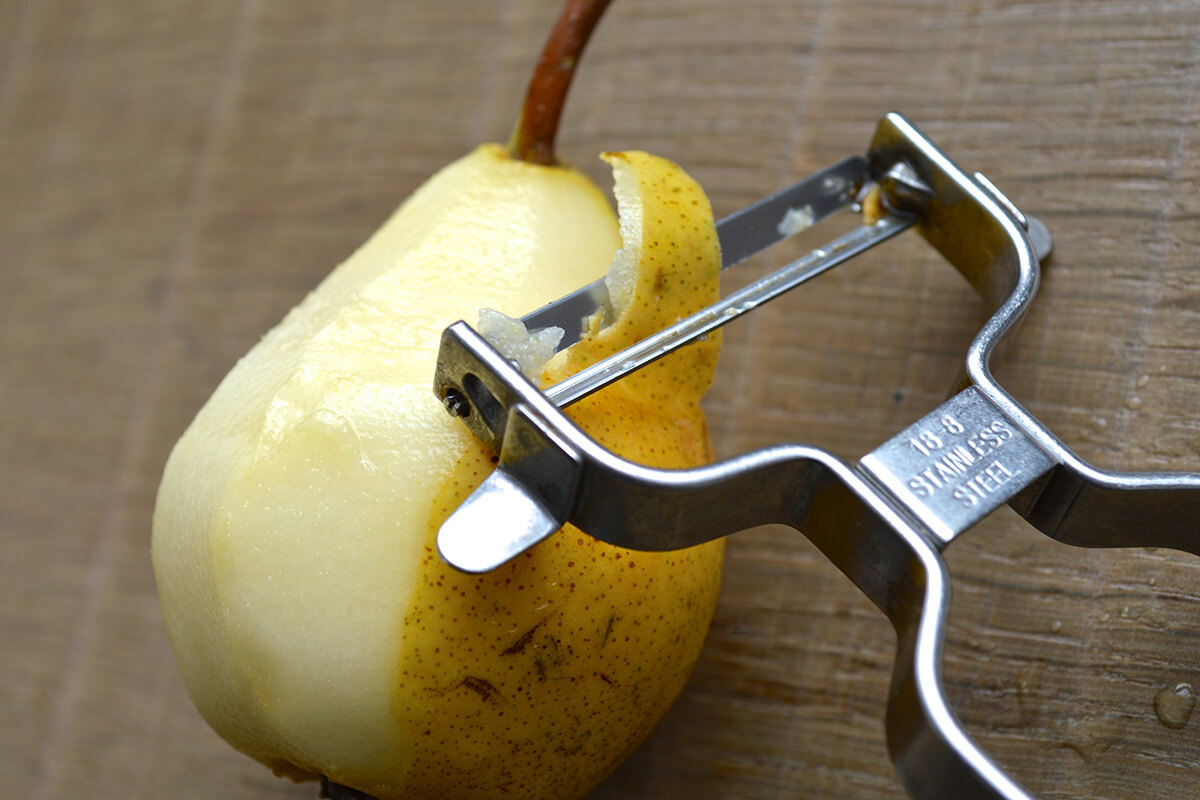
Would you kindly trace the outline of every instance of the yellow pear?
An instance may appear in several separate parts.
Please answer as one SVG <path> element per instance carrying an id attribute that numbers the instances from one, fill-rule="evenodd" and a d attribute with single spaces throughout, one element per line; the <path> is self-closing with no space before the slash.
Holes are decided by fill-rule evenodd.
<path id="1" fill-rule="evenodd" d="M 631 552 L 600 543 L 569 526 L 507 565 L 485 575 L 464 575 L 444 565 L 433 540 L 442 520 L 490 471 L 493 456 L 444 410 L 430 390 L 439 337 L 444 326 L 488 306 L 516 317 L 596 278 L 609 266 L 615 320 L 549 361 L 542 379 L 551 383 L 715 300 L 720 258 L 709 205 L 699 187 L 674 164 L 640 153 L 612 154 L 621 230 L 602 193 L 578 173 L 564 166 L 538 166 L 511 158 L 503 147 L 485 145 L 437 174 L 234 367 L 179 441 L 167 462 L 153 519 L 153 560 L 167 630 L 192 698 L 207 722 L 237 749 L 293 778 L 323 776 L 382 798 L 572 798 L 584 795 L 647 735 L 679 692 L 699 652 L 718 592 L 721 543 L 670 553 Z M 699 399 L 711 380 L 720 341 L 713 335 L 578 403 L 570 413 L 591 436 L 631 460 L 662 467 L 695 466 L 711 456 Z"/>

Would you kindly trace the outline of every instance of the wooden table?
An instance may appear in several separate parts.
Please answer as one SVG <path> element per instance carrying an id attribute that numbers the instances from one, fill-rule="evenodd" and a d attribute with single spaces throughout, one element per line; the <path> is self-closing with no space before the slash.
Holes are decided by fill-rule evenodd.
<path id="1" fill-rule="evenodd" d="M 231 364 L 433 171 L 481 140 L 506 137 L 532 60 L 557 6 L 548 0 L 391 3 L 13 0 L 0 5 L 0 681 L 0 776 L 23 798 L 313 798 L 315 789 L 277 780 L 210 734 L 188 702 L 161 627 L 148 556 L 150 518 L 158 477 L 170 446 Z M 1084 457 L 1106 468 L 1200 469 L 1200 4 L 1062 0 L 841 0 L 620 0 L 600 27 L 568 107 L 561 152 L 607 184 L 597 151 L 637 146 L 678 160 L 705 185 L 720 215 L 865 145 L 881 112 L 903 110 L 964 166 L 986 172 L 1058 237 L 1039 302 L 997 370 L 1002 383 Z M 1005 508 L 949 549 L 956 587 L 946 666 L 949 693 L 968 729 L 1030 789 L 1044 798 L 1180 798 L 1200 795 L 1200 717 L 1177 730 L 1161 724 L 1152 705 L 1157 692 L 1184 683 L 1200 687 L 1200 560 L 1170 551 L 1078 551 L 1043 538 Z M 684 696 L 644 747 L 593 794 L 597 798 L 900 798 L 880 727 L 895 639 L 887 623 L 799 534 L 764 528 L 731 539 L 725 587 L 705 653 Z M 811 441 L 853 460 L 939 403 L 983 314 L 980 304 L 960 278 L 912 235 L 733 326 L 709 412 L 717 450 L 724 456 L 778 441 Z"/>

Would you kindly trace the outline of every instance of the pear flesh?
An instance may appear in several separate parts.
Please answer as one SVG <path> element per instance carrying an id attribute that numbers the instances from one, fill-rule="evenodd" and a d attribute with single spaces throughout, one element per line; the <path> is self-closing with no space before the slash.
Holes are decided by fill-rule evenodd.
<path id="1" fill-rule="evenodd" d="M 485 145 L 438 173 L 234 367 L 179 441 L 168 460 L 155 509 L 152 553 L 166 627 L 193 701 L 211 726 L 236 748 L 293 778 L 322 775 L 381 797 L 581 797 L 650 731 L 682 686 L 701 646 L 719 586 L 720 544 L 672 554 L 630 553 L 566 529 L 517 561 L 485 576 L 467 576 L 447 568 L 436 556 L 433 537 L 443 517 L 488 474 L 492 457 L 433 397 L 430 386 L 441 330 L 485 306 L 515 318 L 603 275 L 624 237 L 624 313 L 548 363 L 542 379 L 556 380 L 635 336 L 633 317 L 650 328 L 711 302 L 720 263 L 709 208 L 698 187 L 673 164 L 641 154 L 615 155 L 622 229 L 600 191 L 574 170 L 516 162 L 499 146 Z M 669 468 L 700 463 L 711 456 L 698 398 L 711 379 L 718 343 L 688 349 L 581 403 L 575 419 L 601 442 L 635 460 Z M 662 283 L 675 246 L 682 247 L 691 282 Z M 536 375 L 549 351 L 543 344 L 524 367 Z M 653 232 L 652 267 L 636 253 Z M 639 212 L 652 206 L 662 211 L 651 224 Z M 658 298 L 638 294 L 654 284 Z"/>

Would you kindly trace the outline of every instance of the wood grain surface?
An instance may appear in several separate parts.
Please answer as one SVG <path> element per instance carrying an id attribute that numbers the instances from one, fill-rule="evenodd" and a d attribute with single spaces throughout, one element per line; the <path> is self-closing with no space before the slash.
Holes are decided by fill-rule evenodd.
<path id="1" fill-rule="evenodd" d="M 228 748 L 207 729 L 186 698 L 159 620 L 148 550 L 153 495 L 169 448 L 229 367 L 427 176 L 480 141 L 507 136 L 533 59 L 558 5 L 550 0 L 387 2 L 224 0 L 11 0 L 0 4 L 0 595 L 0 772 L 11 794 L 28 798 L 315 798 L 314 786 L 286 783 Z M 1200 469 L 1200 3 L 1103 0 L 618 0 L 597 32 L 567 110 L 561 153 L 607 185 L 596 152 L 637 146 L 678 160 L 705 185 L 720 215 L 842 156 L 862 151 L 883 111 L 903 110 L 965 167 L 981 170 L 1054 230 L 1058 243 L 1035 308 L 996 370 L 1003 384 L 1084 457 L 1106 468 Z M 1200 559 L 1169 551 L 1082 551 L 1048 541 L 1005 508 L 949 548 L 956 590 L 946 663 L 949 695 L 968 729 L 1033 792 L 1045 798 L 1179 799 L 1200 796 L 1200 716 L 1177 729 L 1159 722 L 1154 696 L 1183 682 L 1200 688 Z M 887 622 L 798 533 L 762 528 L 731 539 L 721 603 L 702 660 L 682 698 L 647 744 L 594 793 L 594 798 L 895 798 L 904 796 L 887 759 L 881 723 L 895 638 Z M 814 283 L 732 328 L 708 411 L 721 456 L 780 441 L 809 441 L 855 460 L 942 400 L 983 311 L 969 287 L 912 235 Z M 786 253 L 745 266 L 737 280 L 762 272 Z"/>

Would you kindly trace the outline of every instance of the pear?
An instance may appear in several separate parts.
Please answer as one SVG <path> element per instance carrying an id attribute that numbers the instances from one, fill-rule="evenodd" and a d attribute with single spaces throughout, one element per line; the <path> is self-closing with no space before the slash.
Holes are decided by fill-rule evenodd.
<path id="1" fill-rule="evenodd" d="M 166 629 L 191 697 L 208 724 L 235 748 L 296 780 L 322 776 L 381 798 L 571 798 L 583 796 L 646 737 L 680 691 L 700 651 L 718 594 L 722 543 L 671 553 L 632 552 L 601 543 L 570 526 L 491 574 L 467 575 L 447 567 L 435 552 L 440 522 L 486 477 L 496 457 L 447 414 L 430 389 L 440 334 L 447 325 L 487 307 L 518 317 L 609 272 L 612 324 L 592 320 L 580 343 L 529 369 L 548 385 L 716 300 L 720 257 L 709 203 L 697 184 L 673 163 L 640 152 L 611 154 L 620 222 L 600 190 L 567 165 L 532 163 L 497 145 L 484 145 L 436 174 L 230 371 L 177 443 L 165 467 L 153 517 L 152 556 Z M 713 378 L 720 336 L 711 336 L 579 402 L 568 412 L 589 435 L 630 460 L 665 468 L 691 467 L 712 457 L 699 399 Z"/>
<path id="2" fill-rule="evenodd" d="M 293 777 L 320 774 L 384 798 L 521 796 L 526 798 L 582 796 L 649 732 L 683 686 L 703 641 L 719 586 L 720 543 L 678 553 L 634 553 L 607 546 L 569 528 L 492 574 L 468 577 L 447 567 L 435 553 L 434 536 L 442 518 L 486 476 L 492 456 L 443 410 L 430 389 L 440 331 L 484 305 L 518 316 L 602 274 L 618 245 L 617 228 L 603 195 L 575 171 L 514 161 L 499 147 L 485 146 L 440 172 L 234 367 L 182 437 L 168 460 L 155 508 L 152 553 L 166 626 L 192 699 L 211 726 L 239 750 Z M 551 382 L 711 302 L 716 293 L 719 258 L 709 205 L 695 183 L 670 162 L 633 153 L 614 155 L 624 243 L 613 265 L 613 295 L 621 305 L 615 321 L 554 358 L 544 372 Z M 712 377 L 719 342 L 713 336 L 579 403 L 571 414 L 599 442 L 636 461 L 665 468 L 700 464 L 711 456 L 699 399 Z"/>

